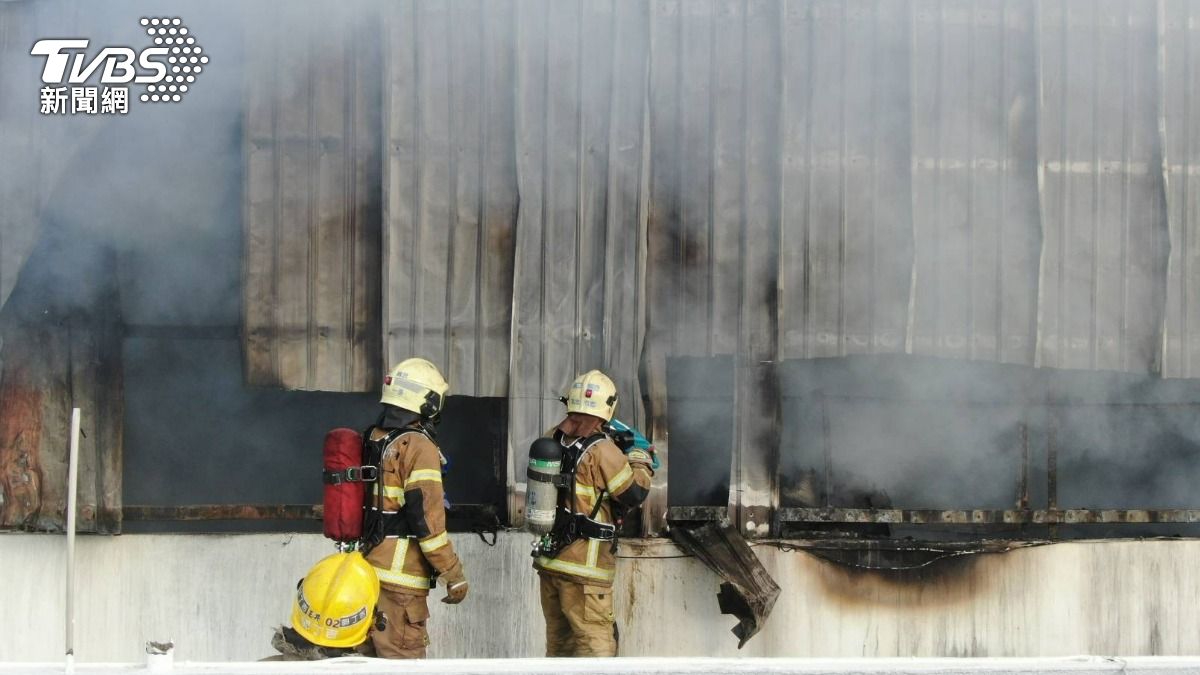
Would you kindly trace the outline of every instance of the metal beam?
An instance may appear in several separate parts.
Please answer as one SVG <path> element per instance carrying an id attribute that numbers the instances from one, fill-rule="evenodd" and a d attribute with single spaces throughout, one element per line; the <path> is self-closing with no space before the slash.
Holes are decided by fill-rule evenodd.
<path id="1" fill-rule="evenodd" d="M 132 521 L 199 521 L 222 520 L 320 520 L 323 515 L 323 505 L 257 505 L 232 504 L 226 505 L 141 506 L 127 505 L 123 508 L 124 519 Z"/>
<path id="2" fill-rule="evenodd" d="M 998 510 L 978 509 L 966 510 L 902 509 L 798 508 L 783 508 L 779 510 L 780 522 L 928 524 L 953 524 L 976 525 L 999 524 L 1082 524 L 1099 523 L 1103 524 L 1200 523 L 1200 509 L 1102 509 Z"/>

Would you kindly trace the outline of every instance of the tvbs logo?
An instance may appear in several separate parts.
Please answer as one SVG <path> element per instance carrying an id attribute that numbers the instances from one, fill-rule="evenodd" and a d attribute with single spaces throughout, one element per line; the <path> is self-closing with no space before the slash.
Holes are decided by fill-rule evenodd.
<path id="1" fill-rule="evenodd" d="M 93 56 L 87 54 L 89 39 L 42 39 L 33 44 L 30 55 L 46 59 L 42 71 L 41 114 L 85 113 L 124 113 L 128 111 L 129 84 L 146 85 L 139 98 L 142 102 L 165 103 L 180 103 L 210 59 L 180 18 L 156 17 L 139 20 L 154 45 L 136 49 L 126 46 L 106 46 Z M 87 86 L 94 81 L 101 87 Z"/>

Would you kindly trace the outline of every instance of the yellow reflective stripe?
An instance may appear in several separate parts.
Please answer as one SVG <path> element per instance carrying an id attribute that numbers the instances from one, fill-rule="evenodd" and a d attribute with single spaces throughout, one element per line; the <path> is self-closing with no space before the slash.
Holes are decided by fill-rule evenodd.
<path id="1" fill-rule="evenodd" d="M 583 504 L 583 511 L 590 512 L 596 500 L 596 490 L 590 486 L 576 484 L 575 489 L 575 495 L 577 499 L 582 500 Z"/>
<path id="2" fill-rule="evenodd" d="M 600 541 L 592 539 L 588 544 L 588 550 L 586 564 L 589 567 L 596 567 L 598 558 Z"/>
<path id="3" fill-rule="evenodd" d="M 411 472 L 405 483 L 405 487 L 407 487 L 421 481 L 428 481 L 442 483 L 442 476 L 440 470 L 432 469 L 419 469 Z"/>
<path id="4" fill-rule="evenodd" d="M 632 470 L 627 463 L 607 484 L 607 489 L 610 494 L 614 494 L 620 491 L 625 485 L 633 477 Z"/>
<path id="5" fill-rule="evenodd" d="M 389 583 L 403 587 L 424 590 L 428 590 L 433 587 L 429 577 L 420 577 L 406 574 L 402 572 L 396 572 L 376 568 L 380 581 L 384 583 Z"/>
<path id="6" fill-rule="evenodd" d="M 375 494 L 379 495 L 381 490 L 384 497 L 398 501 L 402 506 L 404 502 L 404 497 L 403 488 L 399 486 L 393 486 L 378 484 L 375 485 Z"/>
<path id="7" fill-rule="evenodd" d="M 419 542 L 420 549 L 424 552 L 427 553 L 431 552 L 449 544 L 448 534 L 444 532 L 440 534 Z"/>
<path id="8" fill-rule="evenodd" d="M 615 570 L 607 570 L 593 566 L 589 566 L 543 557 L 538 557 L 537 564 L 544 569 L 559 572 L 575 576 L 611 582 L 615 575 Z"/>
<path id="9" fill-rule="evenodd" d="M 409 545 L 408 538 L 398 541 L 395 548 L 391 565 L 389 569 L 393 571 L 398 571 L 402 570 L 407 551 Z"/>
<path id="10" fill-rule="evenodd" d="M 409 538 L 396 539 L 397 543 L 390 569 L 375 568 L 380 581 L 414 589 L 428 590 L 432 587 L 430 578 L 411 575 L 404 572 L 403 567 L 409 544 Z"/>

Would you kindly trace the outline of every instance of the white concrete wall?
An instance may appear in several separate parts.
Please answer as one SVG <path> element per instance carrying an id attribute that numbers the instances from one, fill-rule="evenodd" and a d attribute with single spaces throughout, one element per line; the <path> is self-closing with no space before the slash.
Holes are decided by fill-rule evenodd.
<path id="1" fill-rule="evenodd" d="M 789 656 L 800 657 L 1148 655 L 1200 654 L 1200 541 L 1070 543 L 973 558 L 942 570 L 900 578 L 848 570 L 800 552 L 783 552 L 765 545 L 755 548 L 784 591 L 764 631 L 739 652 L 729 630 L 735 619 L 718 613 L 716 598 L 718 578 L 694 559 L 673 557 L 622 559 L 618 577 L 617 606 L 624 656 Z M 271 628 L 287 619 L 295 581 L 333 546 L 318 535 L 128 535 L 81 538 L 76 655 L 82 661 L 143 661 L 142 645 L 146 639 L 175 639 L 177 660 L 197 661 L 250 660 L 269 655 Z M 511 657 L 540 655 L 543 646 L 536 576 L 529 566 L 528 534 L 508 533 L 491 549 L 473 535 L 454 536 L 472 581 L 470 597 L 456 608 L 431 601 L 431 657 Z M 47 661 L 60 659 L 64 629 L 64 538 L 52 535 L 0 534 L 0 661 Z M 679 551 L 669 544 L 623 545 L 622 555 L 679 556 Z"/>

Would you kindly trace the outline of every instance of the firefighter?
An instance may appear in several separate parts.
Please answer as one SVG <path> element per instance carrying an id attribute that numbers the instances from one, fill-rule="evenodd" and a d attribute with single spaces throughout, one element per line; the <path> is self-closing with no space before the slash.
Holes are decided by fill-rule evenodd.
<path id="1" fill-rule="evenodd" d="M 616 568 L 616 517 L 639 505 L 648 494 L 653 473 L 650 455 L 641 449 L 624 454 L 605 431 L 617 405 L 617 391 L 611 379 L 596 369 L 575 378 L 566 396 L 567 416 L 550 434 L 563 448 L 573 477 L 559 493 L 558 516 L 547 546 L 535 551 L 534 567 L 539 573 L 541 602 L 546 625 L 546 656 L 617 656 L 617 630 L 613 613 L 612 587 Z"/>
<path id="2" fill-rule="evenodd" d="M 272 644 L 282 655 L 267 660 L 314 660 L 353 655 L 374 655 L 367 637 L 371 627 L 380 625 L 381 620 L 375 608 L 381 591 L 376 572 L 358 552 L 341 552 L 322 559 L 298 582 L 292 610 L 292 626 L 276 629 Z"/>
<path id="3" fill-rule="evenodd" d="M 427 596 L 439 578 L 448 590 L 442 602 L 456 605 L 464 600 L 469 586 L 462 565 L 446 533 L 442 467 L 445 461 L 435 441 L 436 428 L 449 386 L 437 368 L 427 360 L 412 357 L 394 366 L 385 377 L 381 400 L 385 407 L 376 425 L 366 432 L 368 454 L 373 446 L 380 471 L 378 480 L 372 485 L 364 515 L 364 547 L 381 583 L 379 605 L 386 627 L 371 634 L 379 658 L 424 658 L 429 641 L 426 626 L 428 615 Z"/>

